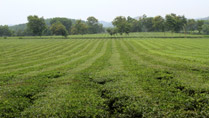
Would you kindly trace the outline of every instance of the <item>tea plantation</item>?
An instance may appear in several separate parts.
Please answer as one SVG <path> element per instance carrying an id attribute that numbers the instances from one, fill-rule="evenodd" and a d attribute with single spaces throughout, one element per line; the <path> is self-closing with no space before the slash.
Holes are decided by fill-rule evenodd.
<path id="1" fill-rule="evenodd" d="M 39 117 L 86 118 L 115 118 L 168 117 L 205 117 L 209 117 L 209 38 L 166 38 L 136 37 L 132 38 L 127 36 L 127 38 L 105 38 L 101 39 L 94 37 L 70 39 L 49 39 L 38 39 L 16 38 L 0 39 L 0 118 L 28 117 Z"/>

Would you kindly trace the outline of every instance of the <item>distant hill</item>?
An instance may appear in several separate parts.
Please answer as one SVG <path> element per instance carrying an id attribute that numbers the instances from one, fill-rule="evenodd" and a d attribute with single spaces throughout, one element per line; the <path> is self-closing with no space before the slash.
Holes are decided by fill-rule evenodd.
<path id="1" fill-rule="evenodd" d="M 209 20 L 209 17 L 204 17 L 206 18 L 200 18 L 196 20 Z"/>
<path id="2" fill-rule="evenodd" d="M 12 25 L 9 26 L 10 29 L 14 31 L 22 30 L 20 31 L 22 31 L 26 29 L 27 25 L 25 22 L 24 24 Z M 45 21 L 48 26 L 50 25 L 50 20 L 52 19 L 46 19 Z"/>
<path id="3" fill-rule="evenodd" d="M 17 31 L 19 30 L 24 31 L 22 30 L 26 29 L 26 24 L 19 24 L 17 25 L 9 26 L 10 30 Z"/>
<path id="4" fill-rule="evenodd" d="M 113 27 L 112 23 L 110 22 L 103 21 L 99 21 L 99 23 L 103 24 L 103 27 Z"/>

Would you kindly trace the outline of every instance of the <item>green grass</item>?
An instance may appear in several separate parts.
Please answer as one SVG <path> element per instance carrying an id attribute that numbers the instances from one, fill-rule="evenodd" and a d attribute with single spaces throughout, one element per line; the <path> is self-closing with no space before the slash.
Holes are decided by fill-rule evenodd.
<path id="1" fill-rule="evenodd" d="M 62 117 L 66 118 L 87 117 L 91 118 L 106 117 L 166 117 L 209 117 L 209 39 L 205 38 L 151 38 L 147 37 L 141 38 L 133 38 L 125 37 L 122 39 L 71 39 L 67 40 L 57 39 L 52 39 L 32 40 L 28 39 L 8 38 L 11 40 L 0 40 L 0 117 L 6 118 L 13 117 Z M 158 36 L 154 33 L 153 36 Z"/>
<path id="2" fill-rule="evenodd" d="M 106 33 L 98 34 L 93 34 L 77 35 L 70 35 L 66 38 L 69 39 L 100 39 L 121 38 L 119 39 L 124 38 L 202 38 L 207 37 L 205 38 L 209 37 L 206 35 L 190 34 L 178 33 L 164 32 L 166 33 L 158 32 L 137 32 L 135 33 L 130 33 L 128 36 L 127 34 L 119 35 L 120 34 L 114 35 L 112 36 Z M 66 39 L 65 37 L 61 36 L 30 36 L 21 36 L 17 37 L 0 37 L 0 39 L 31 39 Z"/>

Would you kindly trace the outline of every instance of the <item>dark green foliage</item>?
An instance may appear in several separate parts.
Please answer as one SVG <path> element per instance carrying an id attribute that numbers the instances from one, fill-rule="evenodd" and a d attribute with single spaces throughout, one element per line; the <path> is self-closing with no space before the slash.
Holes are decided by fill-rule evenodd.
<path id="1" fill-rule="evenodd" d="M 41 73 L 37 76 L 36 77 L 28 78 L 24 83 L 20 83 L 15 89 L 11 89 L 8 93 L 3 94 L 9 98 L 10 99 L 3 100 L 5 99 L 1 99 L 0 102 L 0 117 L 6 117 L 10 118 L 15 117 L 20 117 L 22 112 L 27 108 L 32 105 L 33 105 L 35 100 L 37 99 L 36 95 L 41 92 L 45 89 L 52 79 L 55 79 L 60 77 L 64 75 L 64 73 L 54 71 L 48 72 Z M 15 78 L 14 76 L 13 79 Z M 9 79 L 8 77 L 7 79 Z"/>
<path id="2" fill-rule="evenodd" d="M 68 32 L 65 27 L 61 22 L 57 22 L 53 24 L 52 25 L 50 29 L 52 32 L 52 34 L 57 35 L 61 35 L 67 37 L 68 33 Z"/>
<path id="3" fill-rule="evenodd" d="M 20 112 L 24 110 L 24 108 L 29 107 L 27 106 L 31 105 L 28 99 L 26 98 L 21 97 L 19 98 L 8 98 L 8 99 L 4 101 L 0 101 L 0 117 L 3 118 L 13 118 L 19 116 L 20 116 Z"/>
<path id="4" fill-rule="evenodd" d="M 47 28 L 44 30 L 43 35 L 49 36 L 47 35 L 52 35 L 51 30 L 50 32 L 49 28 L 51 25 L 50 21 L 51 22 L 53 22 L 53 23 L 57 21 L 59 21 L 66 25 L 66 27 L 70 27 L 69 28 L 68 32 L 70 32 L 70 29 L 73 23 L 74 25 L 76 21 L 75 19 L 61 18 L 57 17 L 55 18 L 49 19 L 45 19 L 45 24 L 46 22 Z M 33 36 L 33 34 L 30 30 L 30 32 L 25 31 L 27 30 L 27 24 L 21 24 L 12 26 L 8 27 L 13 31 L 14 31 L 14 35 L 19 36 Z"/>
<path id="5" fill-rule="evenodd" d="M 42 91 L 43 91 L 45 82 L 45 80 L 43 79 L 38 79 L 42 81 L 40 82 L 37 81 L 39 80 L 32 81 L 35 83 L 28 83 L 28 85 L 22 85 L 15 89 L 11 91 L 9 91 L 11 92 L 5 95 L 10 98 L 5 100 L 0 100 L 0 116 L 3 117 L 18 117 L 22 115 L 20 113 L 26 108 L 33 104 L 33 102 L 36 98 L 35 99 L 35 95 Z"/>
<path id="6" fill-rule="evenodd" d="M 135 18 L 131 18 L 129 15 L 127 18 L 122 16 L 116 17 L 112 23 L 115 26 L 117 33 L 121 34 L 128 34 L 131 32 L 167 32 L 169 31 L 178 33 L 180 32 L 184 32 L 185 36 L 183 37 L 186 37 L 187 32 L 194 33 L 194 35 L 198 29 L 200 35 L 200 33 L 208 34 L 204 32 L 206 31 L 205 29 L 203 33 L 203 25 L 205 24 L 209 24 L 208 21 L 204 21 L 202 20 L 196 21 L 193 19 L 188 19 L 188 20 L 183 16 L 178 15 L 171 13 L 173 14 L 169 14 L 164 18 L 161 16 L 152 17 L 148 17 L 145 15 L 142 16 L 137 19 Z M 36 29 L 36 31 L 31 29 L 28 24 L 28 28 L 26 28 L 26 24 L 22 24 L 8 27 L 13 31 L 11 31 L 11 35 L 19 36 L 23 36 L 42 35 L 48 36 L 52 35 L 52 31 L 50 29 L 51 25 L 57 22 L 59 22 L 63 24 L 69 34 L 94 34 L 101 33 L 105 32 L 105 31 L 102 24 L 100 24 L 96 18 L 92 16 L 87 18 L 87 21 L 71 19 L 66 18 L 56 17 L 51 19 L 47 19 L 43 22 L 43 18 L 39 18 L 36 16 L 31 16 L 37 19 L 41 20 L 41 22 L 32 24 L 39 24 L 39 28 L 38 25 L 33 25 L 34 29 Z M 48 27 L 43 27 L 41 28 L 44 24 L 45 21 L 46 26 Z M 40 24 L 43 24 L 43 25 L 40 26 Z"/>
<path id="7" fill-rule="evenodd" d="M 52 35 L 52 32 L 49 26 L 48 25 L 44 31 L 43 30 L 43 35 L 48 36 Z"/>
<path id="8" fill-rule="evenodd" d="M 46 24 L 43 17 L 41 18 L 37 17 L 39 16 L 33 15 L 35 16 L 28 16 L 28 21 L 27 25 L 28 29 L 30 29 L 33 33 L 35 35 L 41 36 L 43 32 L 46 28 Z"/>
<path id="9" fill-rule="evenodd" d="M 200 34 L 203 28 L 202 26 L 204 25 L 204 21 L 202 20 L 198 20 L 197 23 L 197 30 L 199 31 L 199 35 Z"/>
<path id="10" fill-rule="evenodd" d="M 152 21 L 153 25 L 153 27 L 154 31 L 159 32 L 164 32 L 165 30 L 165 23 L 164 18 L 160 16 L 155 16 L 157 17 L 154 17 Z"/>
<path id="11" fill-rule="evenodd" d="M 55 18 L 54 18 L 50 20 L 50 24 L 52 25 L 57 22 L 59 22 L 63 24 L 68 32 L 69 32 L 72 26 L 72 21 L 71 20 L 66 18 L 61 18 L 57 17 Z"/>
<path id="12" fill-rule="evenodd" d="M 88 28 L 86 24 L 80 20 L 77 20 L 75 24 L 73 25 L 71 30 L 71 34 L 82 34 L 82 35 L 87 33 L 88 32 Z"/>
<path id="13" fill-rule="evenodd" d="M 187 22 L 186 18 L 183 16 L 178 16 L 175 14 L 168 14 L 170 15 L 166 15 L 166 22 L 167 30 L 169 30 L 173 32 L 179 32 L 183 29 Z"/>
<path id="14" fill-rule="evenodd" d="M 127 21 L 130 25 L 130 32 L 141 32 L 141 23 L 137 20 L 133 18 L 132 19 L 129 15 L 129 17 L 127 17 Z"/>
<path id="15" fill-rule="evenodd" d="M 145 15 L 143 15 L 143 17 L 139 19 L 141 24 L 142 24 L 142 31 L 146 32 L 150 32 L 154 31 L 153 27 L 153 23 L 152 20 L 153 22 L 153 17 L 148 17 Z"/>
<path id="16" fill-rule="evenodd" d="M 195 31 L 193 30 L 197 29 L 197 25 L 195 20 L 193 19 L 188 19 L 187 24 L 187 30 L 190 31 Z"/>
<path id="17" fill-rule="evenodd" d="M 202 27 L 202 29 L 203 33 L 208 35 L 209 33 L 209 24 L 204 24 Z"/>
<path id="18" fill-rule="evenodd" d="M 103 32 L 103 28 L 102 24 L 99 24 L 98 19 L 94 18 L 96 17 L 90 16 L 92 17 L 88 17 L 87 20 L 86 24 L 87 24 L 88 29 L 88 33 L 90 34 L 94 34 Z"/>
<path id="19" fill-rule="evenodd" d="M 26 29 L 27 28 L 27 24 L 20 24 L 12 26 L 9 27 L 11 31 L 12 30 L 16 32 L 19 31 L 22 31 Z"/>
<path id="20" fill-rule="evenodd" d="M 130 30 L 130 26 L 131 27 L 126 18 L 122 16 L 118 16 L 120 17 L 116 17 L 112 22 L 113 25 L 117 28 L 117 32 L 121 35 L 124 33 L 129 34 Z"/>
<path id="21" fill-rule="evenodd" d="M 65 73 L 58 71 L 52 71 L 48 72 L 42 73 L 38 76 L 41 78 L 55 79 L 65 75 Z"/>
<path id="22" fill-rule="evenodd" d="M 168 80 L 173 79 L 173 77 L 172 73 L 165 71 L 166 72 L 160 71 L 156 71 L 156 77 L 155 78 L 159 80 Z"/>
<path id="23" fill-rule="evenodd" d="M 7 25 L 3 26 L 0 25 L 0 36 L 11 36 L 12 34 L 12 32 Z"/>
<path id="24" fill-rule="evenodd" d="M 115 28 L 107 28 L 106 30 L 111 36 L 117 34 L 117 29 Z"/>

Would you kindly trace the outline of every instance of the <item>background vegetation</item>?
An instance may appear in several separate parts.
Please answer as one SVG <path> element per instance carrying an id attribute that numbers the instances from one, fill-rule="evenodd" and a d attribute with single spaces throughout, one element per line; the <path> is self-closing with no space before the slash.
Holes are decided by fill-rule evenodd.
<path id="1" fill-rule="evenodd" d="M 114 27 L 110 27 L 108 28 L 99 23 L 98 19 L 92 16 L 88 17 L 86 21 L 63 18 L 58 17 L 44 20 L 43 18 L 39 18 L 38 16 L 29 16 L 28 19 L 28 23 L 26 24 L 22 24 L 14 26 L 7 28 L 9 26 L 0 26 L 0 36 L 35 36 L 39 35 L 39 36 L 43 35 L 46 36 L 57 35 L 61 35 L 67 37 L 68 35 L 87 34 L 95 34 L 108 32 L 110 35 L 121 34 L 128 34 L 131 32 L 171 32 L 188 34 L 205 34 L 205 35 L 209 34 L 209 21 L 207 20 L 202 20 L 188 19 L 183 16 L 177 15 L 172 13 L 165 16 L 166 17 L 158 16 L 152 17 L 148 17 L 145 15 L 141 16 L 143 17 L 135 18 L 119 16 L 115 18 L 112 22 L 112 23 Z M 56 27 L 52 24 L 57 24 L 58 22 L 65 26 L 61 28 L 60 25 Z M 36 21 L 29 20 L 31 19 L 35 19 L 36 17 Z M 32 26 L 32 23 L 34 27 L 30 27 Z M 52 25 L 53 27 L 53 32 L 52 29 Z"/>

